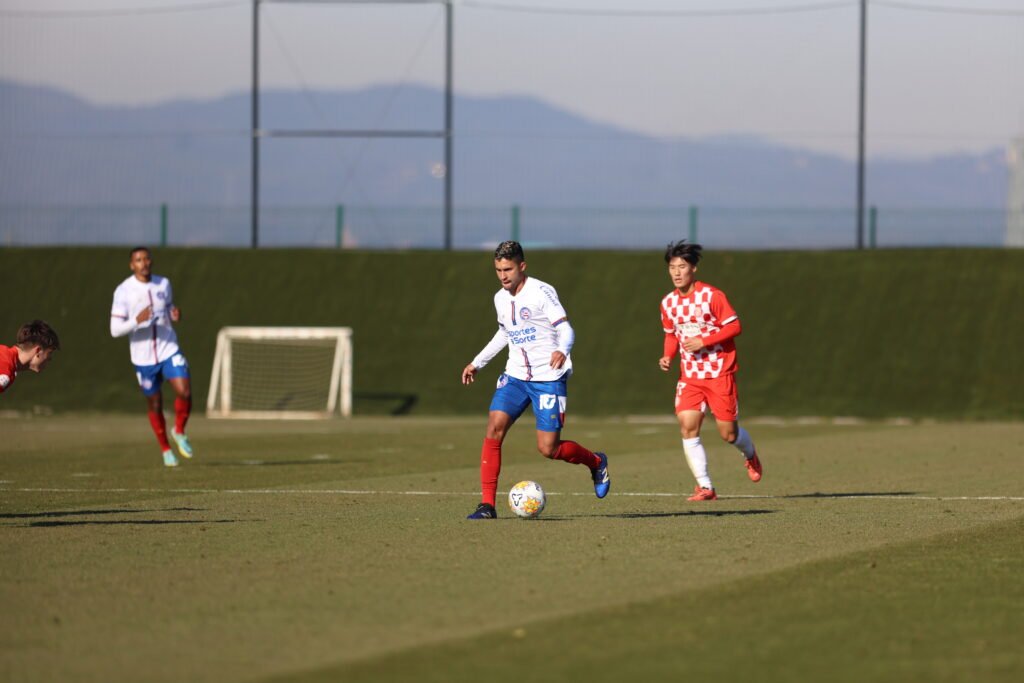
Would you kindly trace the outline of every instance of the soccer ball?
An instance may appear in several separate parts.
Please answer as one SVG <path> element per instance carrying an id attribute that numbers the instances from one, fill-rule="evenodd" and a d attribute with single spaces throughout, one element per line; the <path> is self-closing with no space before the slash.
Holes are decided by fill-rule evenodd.
<path id="1" fill-rule="evenodd" d="M 521 481 L 511 488 L 509 495 L 509 507 L 516 516 L 523 518 L 535 518 L 543 511 L 546 501 L 546 496 L 540 485 L 532 481 Z"/>

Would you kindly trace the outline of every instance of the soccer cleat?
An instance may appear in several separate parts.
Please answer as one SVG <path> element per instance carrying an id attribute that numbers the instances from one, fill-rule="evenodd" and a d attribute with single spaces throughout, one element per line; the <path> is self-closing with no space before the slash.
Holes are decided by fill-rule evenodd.
<path id="1" fill-rule="evenodd" d="M 497 514 L 494 506 L 486 503 L 480 503 L 474 512 L 467 517 L 467 519 L 497 519 Z"/>
<path id="2" fill-rule="evenodd" d="M 169 449 L 162 452 L 164 464 L 167 467 L 177 467 L 179 463 L 172 450 Z"/>
<path id="3" fill-rule="evenodd" d="M 171 435 L 180 453 L 184 458 L 189 459 L 193 457 L 193 450 L 187 436 L 172 429 Z"/>
<path id="4" fill-rule="evenodd" d="M 704 488 L 698 485 L 694 490 L 694 494 L 687 499 L 689 501 L 704 501 L 717 500 L 715 489 L 711 488 Z"/>
<path id="5" fill-rule="evenodd" d="M 757 482 L 761 480 L 762 476 L 762 466 L 756 452 L 755 452 L 752 458 L 744 460 L 748 476 L 752 482 Z"/>
<path id="6" fill-rule="evenodd" d="M 603 498 L 608 494 L 610 487 L 610 477 L 608 471 L 608 459 L 606 454 L 599 452 L 594 453 L 600 458 L 600 465 L 596 468 L 591 470 L 592 478 L 594 484 L 595 494 L 599 499 Z"/>

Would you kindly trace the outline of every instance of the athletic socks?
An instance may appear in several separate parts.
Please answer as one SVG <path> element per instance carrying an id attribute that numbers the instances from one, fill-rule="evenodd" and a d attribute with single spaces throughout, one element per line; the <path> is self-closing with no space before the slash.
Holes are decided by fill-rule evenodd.
<path id="1" fill-rule="evenodd" d="M 738 427 L 737 438 L 733 444 L 737 449 L 741 451 L 746 459 L 752 459 L 756 453 L 756 450 L 748 432 L 743 427 Z"/>
<path id="2" fill-rule="evenodd" d="M 714 489 L 707 470 L 707 455 L 699 437 L 687 439 L 687 438 L 682 439 L 682 443 L 687 462 L 692 473 L 700 487 L 710 489 Z"/>
<path id="3" fill-rule="evenodd" d="M 497 485 L 501 466 L 501 442 L 495 439 L 484 438 L 482 445 L 480 475 L 482 495 L 482 502 L 495 506 Z M 597 455 L 575 442 L 571 441 L 562 441 L 552 458 L 574 464 L 582 464 L 592 470 L 600 466 L 601 460 Z"/>
<path id="4" fill-rule="evenodd" d="M 481 453 L 481 464 L 480 473 L 482 493 L 482 502 L 495 506 L 497 484 L 501 466 L 501 441 L 494 439 L 484 438 Z"/>
<path id="5" fill-rule="evenodd" d="M 189 418 L 192 406 L 192 401 L 191 397 L 187 398 L 176 397 L 175 402 L 175 431 L 179 434 L 184 434 L 186 425 Z"/>
<path id="6" fill-rule="evenodd" d="M 167 438 L 165 418 L 162 411 L 158 412 L 150 411 L 148 413 L 149 420 L 154 433 L 163 451 L 172 449 Z"/>
<path id="7" fill-rule="evenodd" d="M 601 462 L 599 457 L 576 442 L 570 441 L 562 441 L 554 454 L 553 453 L 552 459 L 562 460 L 574 464 L 581 464 L 585 465 L 592 470 L 600 466 Z"/>

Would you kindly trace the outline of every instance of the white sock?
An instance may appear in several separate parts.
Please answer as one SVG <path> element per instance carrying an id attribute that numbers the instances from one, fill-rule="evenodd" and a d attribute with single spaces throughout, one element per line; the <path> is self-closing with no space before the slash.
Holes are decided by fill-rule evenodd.
<path id="1" fill-rule="evenodd" d="M 752 459 L 756 453 L 754 445 L 748 432 L 743 427 L 738 427 L 737 438 L 733 444 L 738 450 L 740 450 L 747 459 Z"/>
<path id="2" fill-rule="evenodd" d="M 699 486 L 703 488 L 712 489 L 713 485 L 707 471 L 707 458 L 705 450 L 699 437 L 688 439 L 682 439 L 682 443 L 687 461 L 693 475 L 696 479 Z"/>

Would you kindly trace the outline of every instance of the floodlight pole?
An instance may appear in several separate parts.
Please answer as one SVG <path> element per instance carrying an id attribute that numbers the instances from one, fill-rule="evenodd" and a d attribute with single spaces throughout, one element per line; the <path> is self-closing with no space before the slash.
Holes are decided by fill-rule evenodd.
<path id="1" fill-rule="evenodd" d="M 866 41 L 867 19 L 867 0 L 860 0 L 860 44 L 859 67 L 859 104 L 858 139 L 857 194 L 857 222 L 856 243 L 857 249 L 864 249 L 864 214 L 865 176 L 865 110 L 866 88 Z"/>
<path id="2" fill-rule="evenodd" d="M 252 77 L 251 100 L 251 248 L 258 249 L 259 221 L 259 56 L 259 6 L 260 0 L 253 0 L 252 41 Z"/>
<path id="3" fill-rule="evenodd" d="M 259 141 L 261 137 L 378 138 L 443 138 L 445 143 L 444 162 L 444 249 L 452 250 L 453 160 L 453 0 L 253 0 L 252 41 L 251 143 L 251 246 L 256 249 L 259 244 Z M 359 130 L 338 129 L 318 130 L 261 130 L 259 116 L 259 2 L 275 2 L 283 4 L 359 4 L 363 3 L 398 4 L 443 3 L 445 7 L 446 26 L 445 65 L 445 106 L 443 130 Z"/>
<path id="4" fill-rule="evenodd" d="M 445 249 L 450 251 L 453 246 L 452 207 L 453 174 L 452 170 L 453 156 L 452 150 L 453 140 L 453 13 L 452 0 L 445 0 L 446 30 L 445 101 L 445 131 L 444 207 L 444 239 Z"/>

